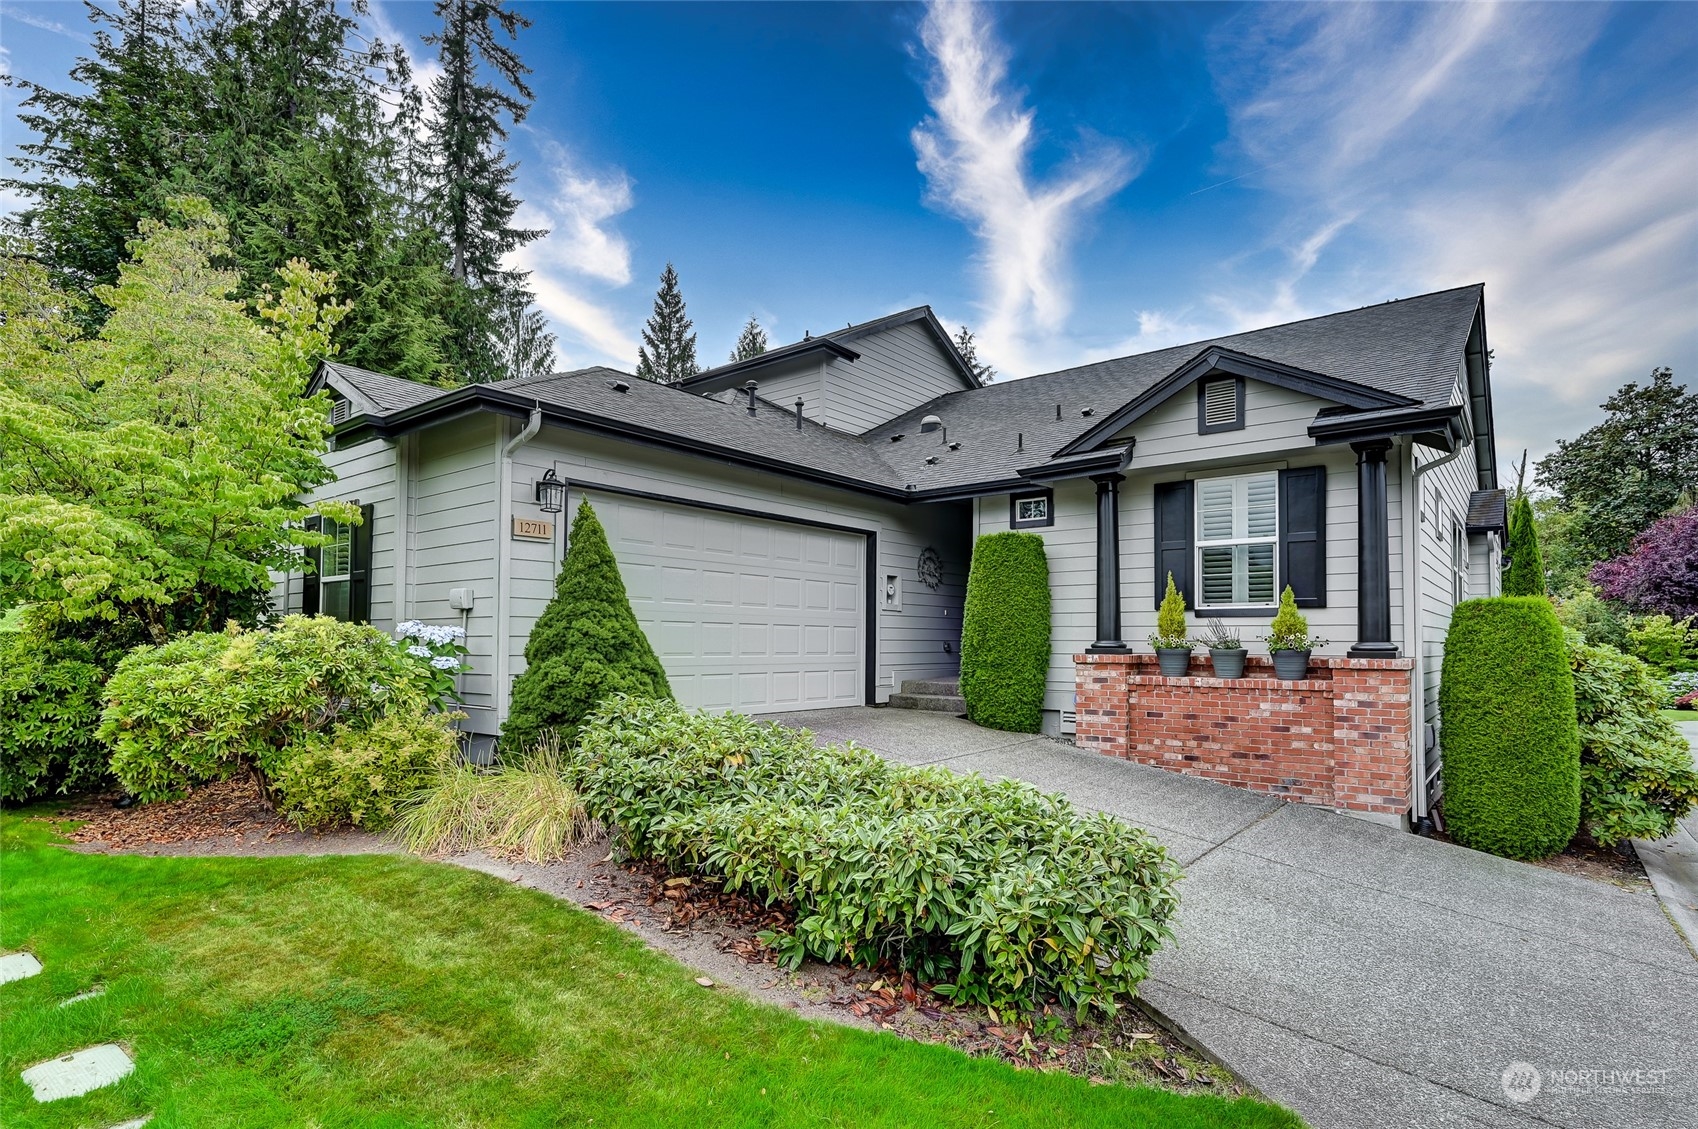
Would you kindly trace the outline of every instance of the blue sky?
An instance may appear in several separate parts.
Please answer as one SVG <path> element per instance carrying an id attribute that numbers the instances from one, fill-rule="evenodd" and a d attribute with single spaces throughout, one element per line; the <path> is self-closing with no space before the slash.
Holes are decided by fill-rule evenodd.
<path id="1" fill-rule="evenodd" d="M 529 221 L 553 233 L 521 255 L 560 337 L 562 365 L 633 364 L 637 335 L 664 262 L 677 264 L 705 364 L 721 361 L 750 313 L 780 342 L 922 302 L 979 332 L 984 356 L 1010 377 L 1484 280 L 1502 450 L 1507 459 L 1589 426 L 1610 389 L 1663 363 L 1690 380 L 1698 354 L 1698 7 L 1689 4 L 1317 5 L 529 4 L 519 51 L 534 70 L 537 106 L 513 140 Z M 11 73 L 60 85 L 88 30 L 78 4 L 3 2 L 0 38 Z M 429 4 L 373 0 L 373 28 L 405 39 L 428 75 Z M 5 89 L 5 145 L 16 144 L 16 91 Z"/>

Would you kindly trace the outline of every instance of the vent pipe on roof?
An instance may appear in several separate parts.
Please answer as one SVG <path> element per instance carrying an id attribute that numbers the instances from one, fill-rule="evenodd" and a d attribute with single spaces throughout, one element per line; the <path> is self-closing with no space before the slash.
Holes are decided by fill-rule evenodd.
<path id="1" fill-rule="evenodd" d="M 1023 432 L 1017 434 L 1017 452 L 1023 452 Z"/>
<path id="2" fill-rule="evenodd" d="M 743 389 L 747 393 L 748 397 L 747 411 L 752 417 L 757 414 L 756 398 L 757 382 L 751 379 L 743 385 Z"/>
<path id="3" fill-rule="evenodd" d="M 1062 410 L 1061 406 L 1058 402 L 1055 407 L 1055 418 L 1059 421 L 1062 417 Z"/>
<path id="4" fill-rule="evenodd" d="M 796 429 L 800 432 L 803 428 L 803 415 L 804 401 L 799 397 L 795 402 L 795 411 Z"/>

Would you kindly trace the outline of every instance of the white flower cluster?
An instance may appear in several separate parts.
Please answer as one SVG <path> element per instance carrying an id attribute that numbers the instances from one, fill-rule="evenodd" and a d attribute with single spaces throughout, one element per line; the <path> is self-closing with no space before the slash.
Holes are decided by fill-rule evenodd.
<path id="1" fill-rule="evenodd" d="M 431 658 L 433 654 L 432 650 L 427 646 L 419 644 L 415 644 L 407 647 L 407 653 L 415 657 L 422 658 Z"/>
<path id="2" fill-rule="evenodd" d="M 419 621 L 407 621 L 397 626 L 397 635 L 402 638 L 418 639 L 422 643 L 437 646 L 445 646 L 459 643 L 466 637 L 464 629 L 454 626 L 429 624 Z M 413 649 L 409 648 L 410 653 L 416 653 Z"/>
<path id="3" fill-rule="evenodd" d="M 462 665 L 458 658 L 451 656 L 437 656 L 431 659 L 430 665 L 437 670 L 448 671 L 459 671 Z"/>

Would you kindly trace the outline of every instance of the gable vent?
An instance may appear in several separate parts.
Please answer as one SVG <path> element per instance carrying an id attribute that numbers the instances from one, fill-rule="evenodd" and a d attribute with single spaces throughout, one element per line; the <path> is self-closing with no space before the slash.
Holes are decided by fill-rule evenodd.
<path id="1" fill-rule="evenodd" d="M 346 399 L 339 398 L 332 401 L 330 409 L 330 422 L 334 425 L 347 421 L 352 415 L 352 403 Z"/>
<path id="2" fill-rule="evenodd" d="M 1206 426 L 1222 426 L 1236 423 L 1238 417 L 1237 384 L 1235 380 L 1228 379 L 1206 383 L 1204 395 L 1204 422 Z"/>

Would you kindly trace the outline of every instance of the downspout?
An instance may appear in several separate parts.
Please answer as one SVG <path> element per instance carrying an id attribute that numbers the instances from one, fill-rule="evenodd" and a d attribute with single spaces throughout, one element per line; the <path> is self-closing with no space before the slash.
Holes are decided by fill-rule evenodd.
<path id="1" fill-rule="evenodd" d="M 540 433 L 543 419 L 539 401 L 534 407 L 524 428 L 502 447 L 498 464 L 498 513 L 495 591 L 496 619 L 494 630 L 495 709 L 497 722 L 504 720 L 508 709 L 511 686 L 510 666 L 511 614 L 509 586 L 506 582 L 511 570 L 510 560 L 513 507 L 512 490 L 513 454 Z"/>
<path id="2" fill-rule="evenodd" d="M 1410 469 L 1405 497 L 1404 569 L 1409 579 L 1406 585 L 1406 637 L 1413 668 L 1411 753 L 1415 787 L 1414 826 L 1417 832 L 1431 828 L 1430 804 L 1426 785 L 1428 769 L 1425 737 L 1427 726 L 1424 677 L 1425 653 L 1422 626 L 1422 543 L 1421 520 L 1422 501 L 1420 477 L 1458 458 L 1466 447 L 1460 442 L 1450 453 L 1422 464 L 1416 456 L 1416 443 L 1410 439 L 1408 464 Z"/>

